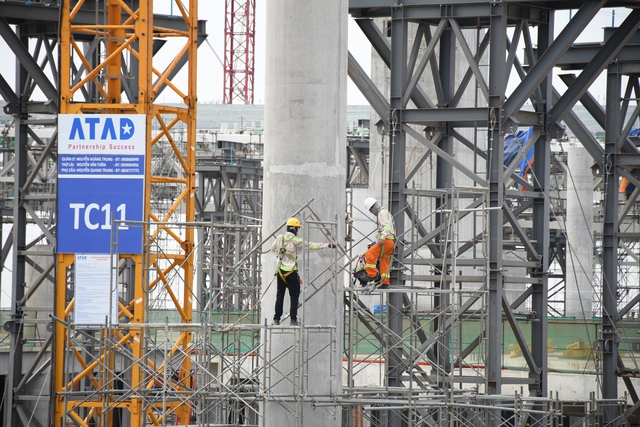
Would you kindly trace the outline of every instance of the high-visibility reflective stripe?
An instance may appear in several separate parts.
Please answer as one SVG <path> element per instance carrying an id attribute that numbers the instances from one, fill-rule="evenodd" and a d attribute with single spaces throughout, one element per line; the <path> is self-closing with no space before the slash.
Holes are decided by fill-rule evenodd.
<path id="1" fill-rule="evenodd" d="M 390 274 L 382 274 L 381 277 L 384 278 L 390 278 Z"/>
<path id="2" fill-rule="evenodd" d="M 365 268 L 376 268 L 376 264 L 365 264 Z"/>
<path id="3" fill-rule="evenodd" d="M 278 259 L 277 270 L 279 275 L 281 270 L 290 272 L 297 269 L 297 259 L 285 251 L 290 243 L 300 242 L 303 240 L 295 236 L 282 235 L 282 245 L 280 249 L 280 254 Z M 281 262 L 285 256 L 294 266 L 289 267 L 285 267 Z M 282 279 L 285 280 L 286 276 Z"/>

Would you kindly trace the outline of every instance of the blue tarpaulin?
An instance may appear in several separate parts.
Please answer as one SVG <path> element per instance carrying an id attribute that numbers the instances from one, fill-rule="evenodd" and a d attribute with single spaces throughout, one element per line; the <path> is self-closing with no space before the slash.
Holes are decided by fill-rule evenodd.
<path id="1" fill-rule="evenodd" d="M 519 130 L 514 134 L 509 135 L 504 138 L 504 158 L 503 162 L 505 167 L 509 165 L 512 161 L 522 150 L 533 133 L 533 129 L 531 126 L 527 131 Z M 534 150 L 533 146 L 526 154 L 519 164 L 520 176 L 523 177 L 533 163 Z"/>

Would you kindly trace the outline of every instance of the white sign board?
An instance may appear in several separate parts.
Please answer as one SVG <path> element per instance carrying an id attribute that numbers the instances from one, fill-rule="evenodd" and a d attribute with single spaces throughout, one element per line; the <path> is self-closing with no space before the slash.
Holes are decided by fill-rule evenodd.
<path id="1" fill-rule="evenodd" d="M 75 254 L 75 285 L 74 324 L 83 325 L 105 325 L 111 323 L 117 323 L 118 301 L 116 275 L 113 275 L 113 283 L 111 271 L 112 263 L 108 254 Z M 114 265 L 118 264 L 114 255 Z"/>

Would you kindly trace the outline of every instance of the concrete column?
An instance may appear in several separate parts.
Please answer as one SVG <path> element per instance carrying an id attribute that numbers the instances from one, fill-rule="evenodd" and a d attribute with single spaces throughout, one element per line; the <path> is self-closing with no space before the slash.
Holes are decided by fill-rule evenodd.
<path id="1" fill-rule="evenodd" d="M 592 319 L 593 273 L 593 178 L 591 168 L 593 160 L 581 145 L 573 145 L 567 148 L 568 158 L 567 190 L 566 225 L 567 238 L 566 259 L 565 311 L 566 317 L 575 317 L 581 319 Z"/>
<path id="2" fill-rule="evenodd" d="M 338 243 L 343 243 L 344 233 L 346 162 L 347 5 L 347 0 L 321 1 L 302 1 L 270 0 L 267 5 L 264 182 L 263 232 L 266 236 L 309 200 L 314 199 L 310 206 L 322 220 L 333 221 L 338 218 Z M 268 392 L 278 399 L 269 399 L 262 409 L 266 426 L 341 426 L 341 412 L 339 408 L 314 410 L 308 400 L 300 402 L 302 393 L 309 397 L 316 395 L 328 396 L 340 392 L 342 356 L 343 300 L 342 287 L 327 285 L 305 302 L 298 316 L 304 326 L 300 328 L 289 328 L 286 320 L 281 328 L 273 328 L 266 334 L 277 369 L 271 369 L 267 386 L 272 385 Z M 330 249 L 312 252 L 309 265 L 299 269 L 305 286 L 334 260 Z M 262 313 L 269 323 L 273 317 L 276 291 L 275 279 L 263 299 Z M 275 256 L 267 253 L 263 258 L 263 290 L 274 276 Z M 329 351 L 328 337 L 308 329 L 309 336 L 300 332 L 310 325 L 334 327 L 333 344 L 335 351 Z M 318 349 L 322 354 L 305 363 L 304 357 L 292 354 L 291 349 L 307 345 L 310 357 Z M 318 242 L 328 241 L 316 230 L 309 235 L 310 240 Z M 288 294 L 283 308 L 286 316 L 289 311 Z M 299 236 L 308 236 L 304 224 Z M 273 243 L 271 238 L 264 248 Z M 303 366 L 296 366 L 301 359 Z"/>

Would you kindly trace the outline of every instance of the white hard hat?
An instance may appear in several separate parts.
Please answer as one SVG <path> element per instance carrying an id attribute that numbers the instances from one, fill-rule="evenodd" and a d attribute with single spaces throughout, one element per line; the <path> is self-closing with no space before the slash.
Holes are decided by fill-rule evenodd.
<path id="1" fill-rule="evenodd" d="M 374 206 L 375 203 L 377 203 L 377 201 L 376 199 L 372 197 L 365 198 L 364 205 L 367 210 L 370 210 L 372 206 Z"/>

